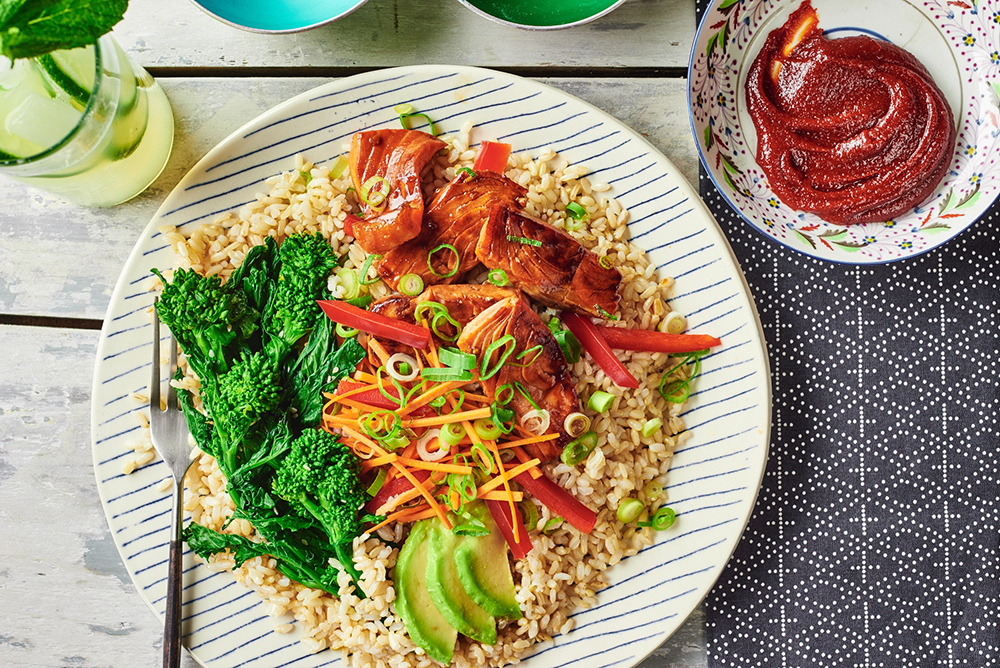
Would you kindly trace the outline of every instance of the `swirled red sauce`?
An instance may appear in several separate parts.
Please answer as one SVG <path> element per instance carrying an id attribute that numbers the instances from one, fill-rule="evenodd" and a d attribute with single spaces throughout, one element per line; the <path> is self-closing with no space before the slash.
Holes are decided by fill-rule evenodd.
<path id="1" fill-rule="evenodd" d="M 954 118 L 945 98 L 923 65 L 908 52 L 890 43 L 860 35 L 831 40 L 823 36 L 815 10 L 806 0 L 782 27 L 771 32 L 750 71 L 745 86 L 749 112 L 756 127 L 758 139 L 757 158 L 773 192 L 790 208 L 813 213 L 833 224 L 851 224 L 889 220 L 921 203 L 933 192 L 947 170 L 955 141 Z"/>

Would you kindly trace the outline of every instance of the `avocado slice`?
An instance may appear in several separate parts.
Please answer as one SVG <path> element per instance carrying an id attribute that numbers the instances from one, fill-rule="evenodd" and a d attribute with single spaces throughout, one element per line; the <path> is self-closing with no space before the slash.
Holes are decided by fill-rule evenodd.
<path id="1" fill-rule="evenodd" d="M 404 623 L 410 638 L 432 658 L 447 665 L 451 663 L 457 638 L 457 631 L 441 613 L 429 595 L 426 581 L 429 561 L 430 533 L 439 522 L 437 517 L 415 523 L 398 557 L 393 574 L 397 597 L 395 605 L 396 611 Z"/>
<path id="2" fill-rule="evenodd" d="M 485 504 L 476 504 L 469 507 L 471 515 L 485 524 L 491 533 L 471 540 L 464 541 L 455 548 L 454 559 L 459 579 L 467 595 L 492 616 L 518 619 L 523 616 L 518 603 L 508 558 L 506 543 Z"/>
<path id="3" fill-rule="evenodd" d="M 478 541 L 476 537 L 455 535 L 441 524 L 437 523 L 430 530 L 430 545 L 428 558 L 427 587 L 430 597 L 444 618 L 461 633 L 475 640 L 491 646 L 496 643 L 497 637 L 494 617 L 480 606 L 467 594 L 459 577 L 454 556 L 455 550 L 461 545 Z"/>

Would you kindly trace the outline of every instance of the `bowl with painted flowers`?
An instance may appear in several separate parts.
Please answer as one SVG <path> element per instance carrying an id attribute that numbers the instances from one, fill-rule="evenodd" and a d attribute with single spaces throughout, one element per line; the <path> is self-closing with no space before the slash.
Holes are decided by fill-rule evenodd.
<path id="1" fill-rule="evenodd" d="M 947 242 L 978 221 L 1000 192 L 1000 0 L 970 2 L 947 0 L 862 2 L 858 0 L 714 0 L 703 16 L 692 52 L 688 76 L 690 118 L 701 160 L 723 199 L 751 226 L 782 245 L 820 259 L 851 264 L 887 263 L 919 255 Z"/>

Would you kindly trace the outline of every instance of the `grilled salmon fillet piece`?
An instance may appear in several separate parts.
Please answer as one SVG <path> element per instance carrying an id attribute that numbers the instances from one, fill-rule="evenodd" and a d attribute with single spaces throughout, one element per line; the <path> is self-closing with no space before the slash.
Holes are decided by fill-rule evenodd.
<path id="1" fill-rule="evenodd" d="M 461 282 L 465 275 L 479 263 L 475 250 L 483 226 L 488 219 L 491 207 L 498 203 L 520 208 L 527 192 L 525 188 L 495 172 L 481 171 L 472 176 L 463 171 L 452 181 L 436 191 L 423 213 L 423 227 L 416 237 L 386 252 L 377 265 L 378 273 L 396 290 L 400 277 L 412 273 L 421 276 L 425 285 L 446 284 Z M 456 249 L 458 255 L 442 249 L 431 256 L 431 251 L 447 243 Z M 446 276 L 457 264 L 457 270 L 450 276 Z"/>
<path id="2" fill-rule="evenodd" d="M 446 146 L 444 142 L 424 132 L 404 129 L 381 129 L 358 132 L 353 136 L 349 159 L 350 172 L 355 190 L 359 195 L 365 191 L 364 186 L 373 176 L 383 178 L 390 189 L 383 203 L 374 205 L 362 202 L 362 220 L 353 224 L 354 237 L 367 253 L 384 253 L 416 237 L 420 232 L 423 218 L 424 202 L 420 179 L 435 154 Z M 376 195 L 368 194 L 369 200 L 377 199 Z"/>
<path id="3" fill-rule="evenodd" d="M 532 309 L 523 294 L 518 293 L 495 303 L 467 323 L 457 341 L 457 348 L 481 358 L 489 346 L 508 334 L 514 338 L 513 350 L 507 361 L 494 376 L 482 381 L 483 389 L 490 400 L 495 399 L 497 388 L 507 384 L 515 388 L 509 405 L 520 418 L 537 407 L 549 411 L 549 424 L 544 433 L 559 433 L 558 439 L 525 446 L 533 456 L 545 461 L 558 457 L 571 438 L 564 428 L 565 419 L 572 413 L 580 411 L 580 403 L 564 355 L 549 329 Z"/>
<path id="4" fill-rule="evenodd" d="M 489 219 L 482 229 L 475 254 L 486 267 L 505 271 L 511 283 L 532 297 L 548 305 L 569 309 L 585 315 L 608 318 L 614 313 L 620 299 L 619 290 L 621 275 L 617 269 L 601 265 L 599 257 L 586 249 L 573 237 L 554 227 L 503 204 L 496 204 L 491 209 Z"/>

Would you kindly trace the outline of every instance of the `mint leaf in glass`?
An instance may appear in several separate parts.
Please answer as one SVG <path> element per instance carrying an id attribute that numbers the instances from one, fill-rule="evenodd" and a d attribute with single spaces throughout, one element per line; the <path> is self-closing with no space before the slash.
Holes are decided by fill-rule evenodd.
<path id="1" fill-rule="evenodd" d="M 0 0 L 0 53 L 11 59 L 33 57 L 59 50 L 86 46 L 95 42 L 121 20 L 128 4 L 128 0 Z"/>

